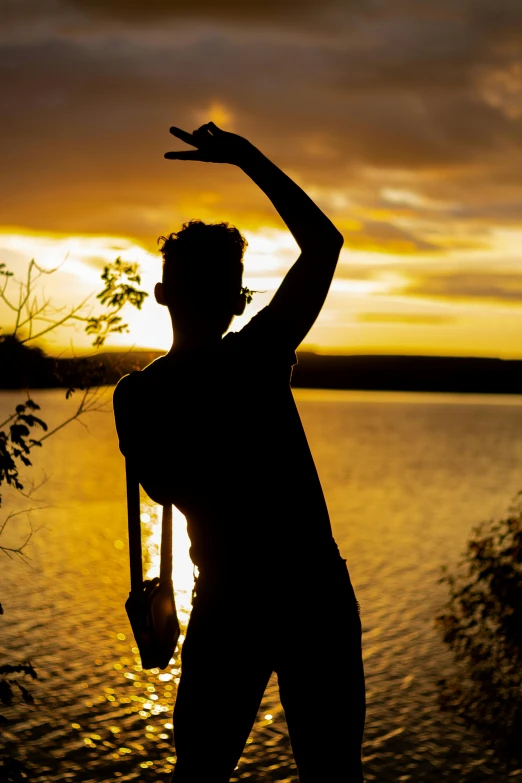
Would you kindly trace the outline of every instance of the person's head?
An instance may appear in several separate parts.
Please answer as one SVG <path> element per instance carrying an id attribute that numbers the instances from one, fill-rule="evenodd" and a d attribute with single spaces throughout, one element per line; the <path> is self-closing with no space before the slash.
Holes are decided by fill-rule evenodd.
<path id="1" fill-rule="evenodd" d="M 156 301 L 169 309 L 175 331 L 185 334 L 218 333 L 222 335 L 227 330 L 234 316 L 243 314 L 246 303 L 246 294 L 242 287 L 243 255 L 247 242 L 237 229 L 225 222 L 212 224 L 207 224 L 199 220 L 192 220 L 183 224 L 182 229 L 158 240 L 163 258 L 162 282 L 155 286 Z"/>

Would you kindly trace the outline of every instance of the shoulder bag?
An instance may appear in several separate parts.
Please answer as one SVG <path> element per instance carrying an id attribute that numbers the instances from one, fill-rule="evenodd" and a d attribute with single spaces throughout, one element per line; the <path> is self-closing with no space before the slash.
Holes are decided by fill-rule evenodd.
<path id="1" fill-rule="evenodd" d="M 127 500 L 131 590 L 125 606 L 140 655 L 143 669 L 165 669 L 173 656 L 180 633 L 180 628 L 176 608 L 172 578 L 172 505 L 163 506 L 162 519 L 161 554 L 160 575 L 149 580 L 143 580 L 139 484 L 136 475 L 126 459 Z"/>

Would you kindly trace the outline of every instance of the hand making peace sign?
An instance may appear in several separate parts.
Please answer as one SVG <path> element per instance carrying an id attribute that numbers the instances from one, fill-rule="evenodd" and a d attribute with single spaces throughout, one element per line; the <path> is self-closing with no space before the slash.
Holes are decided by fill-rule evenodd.
<path id="1" fill-rule="evenodd" d="M 209 122 L 191 133 L 182 130 L 176 127 L 170 127 L 170 133 L 197 149 L 193 150 L 166 152 L 164 157 L 171 160 L 191 160 L 218 163 L 227 163 L 237 165 L 241 165 L 255 149 L 252 144 L 242 137 L 236 134 L 224 131 L 216 126 L 213 122 Z"/>

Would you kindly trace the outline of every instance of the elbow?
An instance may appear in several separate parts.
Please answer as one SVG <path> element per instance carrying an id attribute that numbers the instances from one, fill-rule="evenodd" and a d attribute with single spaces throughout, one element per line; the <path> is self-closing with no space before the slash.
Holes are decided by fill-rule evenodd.
<path id="1" fill-rule="evenodd" d="M 307 242 L 300 245 L 302 251 L 306 249 L 316 252 L 320 252 L 323 256 L 325 252 L 330 255 L 338 256 L 344 243 L 344 237 L 333 225 L 332 228 L 322 232 L 317 232 L 308 238 Z"/>
<path id="2" fill-rule="evenodd" d="M 335 230 L 335 245 L 337 248 L 339 252 L 342 248 L 344 244 L 344 238 L 343 234 L 336 229 Z"/>
<path id="3" fill-rule="evenodd" d="M 344 238 L 342 234 L 334 227 L 332 227 L 332 230 L 325 239 L 323 246 L 327 249 L 335 253 L 339 254 L 343 246 L 344 242 Z"/>

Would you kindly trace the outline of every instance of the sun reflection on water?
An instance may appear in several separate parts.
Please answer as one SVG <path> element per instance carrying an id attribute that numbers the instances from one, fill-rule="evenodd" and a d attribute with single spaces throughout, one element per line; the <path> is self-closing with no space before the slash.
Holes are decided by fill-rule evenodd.
<path id="1" fill-rule="evenodd" d="M 192 592 L 194 584 L 194 567 L 189 555 L 190 541 L 188 536 L 186 519 L 183 514 L 173 506 L 173 580 L 177 610 L 180 623 L 183 627 L 187 625 L 192 606 Z M 144 572 L 146 580 L 159 575 L 160 561 L 162 506 L 141 502 L 141 517 L 143 533 L 144 555 Z"/>
<path id="2" fill-rule="evenodd" d="M 114 636 L 120 645 L 118 661 L 111 664 L 118 677 L 118 684 L 114 688 L 105 686 L 99 699 L 105 703 L 114 703 L 114 707 L 120 710 L 119 716 L 122 720 L 122 727 L 113 724 L 117 721 L 116 714 L 111 717 L 106 739 L 91 732 L 84 734 L 83 741 L 88 749 L 95 750 L 99 741 L 112 751 L 111 757 L 116 761 L 128 756 L 136 759 L 142 771 L 151 767 L 160 774 L 171 774 L 176 758 L 172 753 L 172 712 L 181 671 L 180 652 L 192 606 L 191 600 L 194 581 L 194 569 L 189 555 L 190 543 L 187 532 L 186 519 L 177 509 L 173 509 L 173 579 L 178 615 L 182 632 L 175 652 L 166 670 L 162 672 L 157 668 L 143 671 L 139 650 L 129 632 L 115 631 Z M 145 498 L 141 503 L 141 512 L 144 579 L 150 579 L 160 574 L 162 507 Z M 129 742 L 129 723 L 134 715 L 142 724 L 132 742 Z M 85 704 L 91 709 L 94 703 L 90 701 Z"/>

